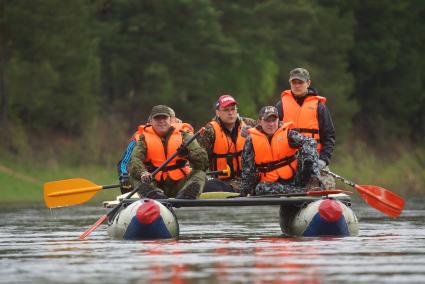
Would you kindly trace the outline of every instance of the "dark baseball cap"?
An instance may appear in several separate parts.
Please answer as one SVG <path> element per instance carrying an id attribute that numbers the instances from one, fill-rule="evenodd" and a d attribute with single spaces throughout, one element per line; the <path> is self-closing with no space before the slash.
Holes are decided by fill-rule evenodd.
<path id="1" fill-rule="evenodd" d="M 165 105 L 157 105 L 153 107 L 150 114 L 150 118 L 153 118 L 157 116 L 163 116 L 174 117 L 175 115 L 175 114 L 174 110 L 169 107 Z"/>
<path id="2" fill-rule="evenodd" d="M 259 118 L 262 119 L 267 119 L 272 116 L 279 118 L 279 114 L 277 108 L 273 106 L 265 106 L 261 108 L 259 112 Z"/>
<path id="3" fill-rule="evenodd" d="M 303 68 L 296 68 L 291 71 L 290 70 L 289 77 L 289 81 L 293 81 L 291 80 L 296 79 L 303 81 L 307 81 L 310 80 L 310 76 L 309 71 Z"/>
<path id="4" fill-rule="evenodd" d="M 219 98 L 215 104 L 216 109 L 219 109 L 220 107 L 224 107 L 228 106 L 232 104 L 238 105 L 237 101 L 231 96 L 227 94 L 219 97 Z"/>

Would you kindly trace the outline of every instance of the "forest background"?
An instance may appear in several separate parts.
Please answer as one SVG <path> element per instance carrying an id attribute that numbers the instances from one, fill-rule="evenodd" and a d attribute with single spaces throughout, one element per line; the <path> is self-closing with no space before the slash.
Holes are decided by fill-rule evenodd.
<path id="1" fill-rule="evenodd" d="M 125 0 L 0 0 L 0 201 L 27 200 L 41 200 L 42 184 L 47 181 L 80 176 L 102 183 L 117 183 L 116 163 L 120 160 L 129 138 L 138 125 L 145 122 L 153 105 L 166 104 L 174 108 L 179 118 L 199 128 L 213 117 L 213 102 L 224 92 L 230 92 L 239 102 L 241 115 L 256 118 L 258 109 L 264 105 L 274 104 L 279 100 L 281 91 L 288 88 L 288 72 L 295 67 L 305 67 L 311 72 L 312 84 L 327 101 L 337 132 L 337 144 L 331 166 L 334 171 L 361 184 L 377 184 L 404 195 L 424 193 L 425 170 L 425 1 L 417 0 L 392 1 L 328 0 L 276 0 L 254 1 L 177 0 L 169 1 Z"/>

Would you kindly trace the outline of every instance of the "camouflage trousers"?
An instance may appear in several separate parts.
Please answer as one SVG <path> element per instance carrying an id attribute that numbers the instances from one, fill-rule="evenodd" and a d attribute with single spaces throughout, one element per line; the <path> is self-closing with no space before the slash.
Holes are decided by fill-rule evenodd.
<path id="1" fill-rule="evenodd" d="M 155 179 L 151 184 L 146 185 L 151 189 L 158 189 L 162 190 L 167 197 L 175 197 L 179 191 L 184 189 L 191 184 L 195 183 L 199 184 L 201 190 L 200 190 L 199 194 L 201 194 L 205 184 L 206 179 L 206 175 L 204 171 L 198 170 L 192 170 L 189 175 L 182 179 L 178 181 L 168 179 L 158 183 Z M 134 179 L 132 179 L 132 186 L 137 187 L 143 183 Z"/>
<path id="2" fill-rule="evenodd" d="M 329 174 L 328 174 L 321 172 L 321 174 L 320 178 L 319 178 L 323 185 L 325 189 L 335 189 L 336 187 L 336 185 L 335 178 Z M 327 166 L 323 169 L 329 171 L 329 167 Z"/>
<path id="3" fill-rule="evenodd" d="M 294 177 L 290 180 L 281 180 L 274 182 L 262 182 L 258 183 L 255 189 L 255 195 L 267 195 L 278 194 L 297 193 L 304 192 L 309 190 L 309 183 L 313 176 L 320 179 L 320 171 L 318 165 L 318 154 L 317 150 L 316 143 L 304 143 L 299 150 L 297 154 L 297 166 L 296 171 Z"/>

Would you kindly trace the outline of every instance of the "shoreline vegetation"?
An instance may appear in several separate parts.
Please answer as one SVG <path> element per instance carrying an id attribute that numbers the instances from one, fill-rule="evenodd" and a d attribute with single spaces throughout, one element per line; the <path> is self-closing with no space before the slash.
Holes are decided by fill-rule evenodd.
<path id="1" fill-rule="evenodd" d="M 120 158 L 121 153 L 116 153 L 103 156 L 102 161 L 88 162 L 91 155 L 83 155 L 79 163 L 74 162 L 79 159 L 75 152 L 61 153 L 61 157 L 40 160 L 39 155 L 15 155 L 5 152 L 1 152 L 3 157 L 0 163 L 0 203 L 43 203 L 43 183 L 50 181 L 81 177 L 100 185 L 118 184 L 116 164 Z M 395 149 L 391 155 L 386 154 L 382 155 L 372 150 L 362 143 L 358 142 L 347 145 L 342 145 L 336 148 L 331 166 L 332 171 L 358 184 L 369 184 L 384 187 L 404 197 L 424 195 L 425 191 L 425 178 L 423 171 L 425 160 L 425 150 L 419 147 L 405 151 Z M 90 202 L 101 204 L 102 200 L 113 199 L 120 193 L 119 188 L 99 191 Z M 337 181 L 337 188 L 352 189 Z"/>

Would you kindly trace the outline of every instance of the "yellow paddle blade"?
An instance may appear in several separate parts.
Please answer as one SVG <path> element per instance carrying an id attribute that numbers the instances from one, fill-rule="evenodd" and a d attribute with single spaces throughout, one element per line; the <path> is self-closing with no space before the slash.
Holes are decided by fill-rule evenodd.
<path id="1" fill-rule="evenodd" d="M 199 199 L 221 199 L 229 197 L 233 197 L 240 196 L 240 194 L 239 193 L 231 192 L 205 192 L 200 195 Z"/>
<path id="2" fill-rule="evenodd" d="M 68 206 L 80 204 L 85 202 L 92 198 L 96 193 L 98 191 L 102 189 L 102 186 L 95 184 L 88 180 L 80 178 L 75 178 L 71 179 L 48 182 L 44 184 L 44 200 L 47 207 L 50 208 Z"/>

